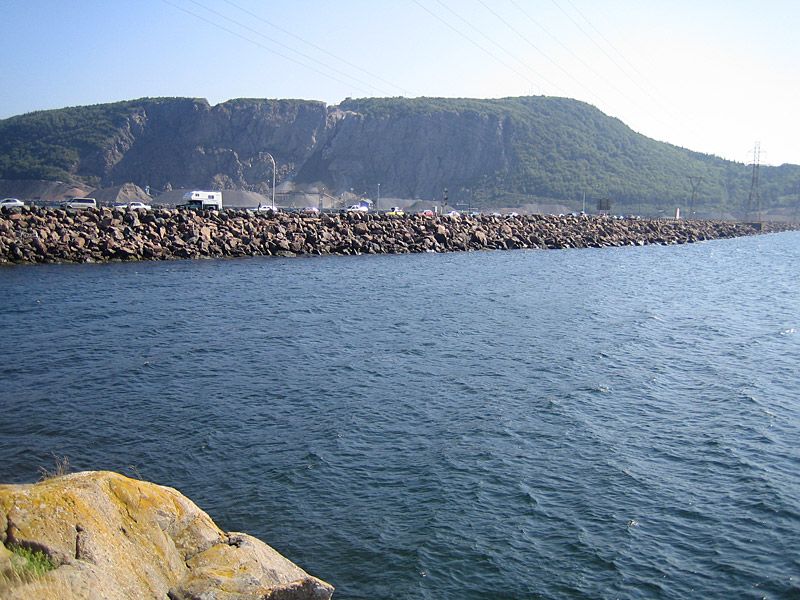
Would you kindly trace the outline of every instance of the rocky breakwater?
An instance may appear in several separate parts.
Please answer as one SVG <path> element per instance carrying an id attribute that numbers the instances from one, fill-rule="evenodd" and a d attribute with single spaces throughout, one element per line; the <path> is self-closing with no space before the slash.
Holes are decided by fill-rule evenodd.
<path id="1" fill-rule="evenodd" d="M 760 230 L 752 224 L 711 221 L 616 219 L 605 216 L 550 216 L 544 215 L 459 217 L 410 215 L 398 217 L 379 214 L 266 214 L 235 210 L 196 212 L 167 209 L 139 212 L 105 208 L 78 212 L 34 208 L 0 215 L 0 263 L 68 262 L 95 262 L 115 260 L 161 260 L 187 258 L 281 255 L 368 254 L 538 248 L 543 249 L 598 247 L 657 244 L 679 244 L 796 228 L 786 224 L 765 224 Z"/>
<path id="2" fill-rule="evenodd" d="M 110 472 L 81 472 L 26 485 L 0 485 L 0 597 L 7 600 L 24 599 L 92 599 L 121 600 L 153 598 L 176 600 L 326 600 L 334 593 L 331 586 L 309 575 L 263 542 L 244 533 L 226 533 L 219 529 L 207 514 L 174 489 L 132 479 Z M 25 560 L 34 550 L 48 567 L 35 574 Z"/>

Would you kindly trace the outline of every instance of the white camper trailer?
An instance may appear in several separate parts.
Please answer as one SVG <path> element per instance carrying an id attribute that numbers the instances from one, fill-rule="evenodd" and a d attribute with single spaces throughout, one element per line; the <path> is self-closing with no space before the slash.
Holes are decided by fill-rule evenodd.
<path id="1" fill-rule="evenodd" d="M 221 210 L 223 206 L 222 199 L 222 191 L 191 191 L 185 193 L 183 197 L 185 207 L 192 209 L 213 210 Z"/>

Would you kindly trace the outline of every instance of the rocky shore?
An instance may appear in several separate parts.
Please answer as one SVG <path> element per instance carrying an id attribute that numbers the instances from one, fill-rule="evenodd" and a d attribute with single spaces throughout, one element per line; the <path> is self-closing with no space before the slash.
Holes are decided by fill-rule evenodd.
<path id="1" fill-rule="evenodd" d="M 343 255 L 538 248 L 543 249 L 599 247 L 657 244 L 670 245 L 799 228 L 797 224 L 773 223 L 761 225 L 715 221 L 617 219 L 606 216 L 553 216 L 549 215 L 430 217 L 415 214 L 397 217 L 380 214 L 269 214 L 235 210 L 196 212 L 168 209 L 141 212 L 104 208 L 74 212 L 57 209 L 26 208 L 20 211 L 0 214 L 0 263 L 103 262 L 117 260 L 158 260 L 275 255 L 282 256 L 339 254 Z"/>
<path id="2" fill-rule="evenodd" d="M 40 599 L 44 600 L 79 599 L 128 600 L 134 598 L 160 598 L 174 600 L 330 600 L 334 587 L 308 574 L 260 540 L 246 534 L 223 532 L 204 511 L 174 489 L 108 472 L 82 472 L 48 479 L 36 484 L 0 485 L 0 597 L 6 600 Z"/>

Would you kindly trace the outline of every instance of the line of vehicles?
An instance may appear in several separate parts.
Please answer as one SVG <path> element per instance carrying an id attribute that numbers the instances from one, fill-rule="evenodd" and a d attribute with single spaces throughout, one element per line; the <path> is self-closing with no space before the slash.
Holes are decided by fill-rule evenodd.
<path id="1" fill-rule="evenodd" d="M 87 197 L 78 197 L 65 200 L 59 203 L 59 208 L 78 210 L 98 207 L 96 199 Z M 14 209 L 23 208 L 27 206 L 24 202 L 16 198 L 5 198 L 0 201 L 0 209 L 6 209 L 10 210 Z M 138 201 L 132 201 L 127 203 L 114 205 L 115 208 L 123 208 L 131 210 L 151 210 L 151 206 L 145 203 Z"/>
<path id="2" fill-rule="evenodd" d="M 212 210 L 221 210 L 223 206 L 222 199 L 222 192 L 191 191 L 183 195 L 184 203 L 177 206 L 180 208 Z M 59 202 L 59 208 L 75 210 L 98 208 L 97 199 L 89 197 L 76 197 Z M 141 201 L 131 201 L 124 203 L 113 204 L 114 208 L 133 210 L 148 211 L 152 209 L 151 205 Z M 24 208 L 27 204 L 16 198 L 5 198 L 0 201 L 0 209 L 13 209 Z"/>
<path id="3" fill-rule="evenodd" d="M 63 201 L 60 205 L 61 208 L 70 209 L 98 208 L 97 201 L 93 198 L 74 198 L 69 200 Z M 140 201 L 130 201 L 130 202 L 119 204 L 115 204 L 114 208 L 133 210 L 139 210 L 148 211 L 152 209 L 150 205 Z"/>
<path id="4" fill-rule="evenodd" d="M 219 191 L 213 191 L 193 190 L 185 193 L 182 198 L 183 202 L 175 207 L 191 210 L 223 210 L 223 193 Z M 275 214 L 282 212 L 297 212 L 308 215 L 319 215 L 320 209 L 311 205 L 301 209 L 284 209 L 268 204 L 260 204 L 255 208 L 247 209 L 254 213 Z M 62 201 L 59 206 L 65 209 L 78 210 L 98 207 L 97 199 L 89 197 L 77 197 Z M 369 213 L 372 209 L 372 202 L 368 200 L 358 203 L 339 210 L 342 214 L 353 213 Z M 125 203 L 115 204 L 113 208 L 141 211 L 148 211 L 153 208 L 148 204 L 140 201 L 132 201 Z M 25 203 L 15 198 L 6 198 L 0 201 L 0 209 L 6 209 L 11 210 L 26 207 Z M 390 217 L 404 217 L 406 213 L 401 207 L 395 206 L 386 211 L 372 211 L 380 212 Z M 428 209 L 417 212 L 419 215 L 431 217 L 437 215 L 435 211 Z M 442 214 L 452 217 L 461 216 L 458 211 L 453 210 Z"/>

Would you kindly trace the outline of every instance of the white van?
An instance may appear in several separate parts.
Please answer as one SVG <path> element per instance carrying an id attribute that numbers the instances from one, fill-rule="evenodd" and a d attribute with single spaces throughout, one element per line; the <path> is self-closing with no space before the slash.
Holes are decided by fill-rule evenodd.
<path id="1" fill-rule="evenodd" d="M 97 204 L 95 198 L 73 198 L 73 199 L 64 201 L 60 204 L 62 208 L 71 209 L 76 209 L 97 208 Z"/>

